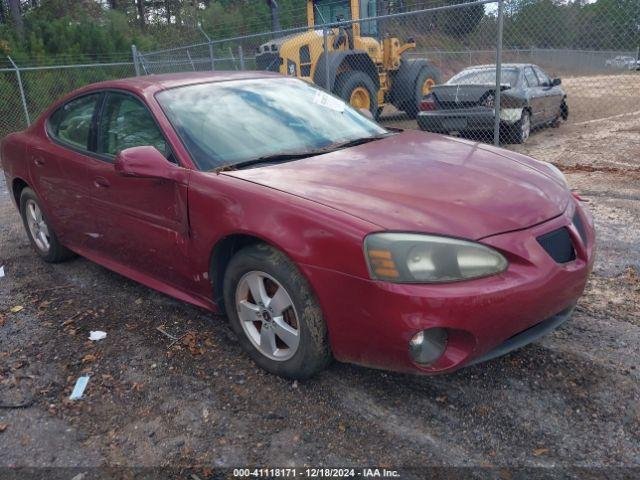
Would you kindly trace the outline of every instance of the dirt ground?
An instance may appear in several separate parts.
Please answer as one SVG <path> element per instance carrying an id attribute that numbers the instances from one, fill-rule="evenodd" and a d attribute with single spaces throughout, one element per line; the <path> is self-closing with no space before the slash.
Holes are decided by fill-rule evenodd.
<path id="1" fill-rule="evenodd" d="M 576 467 L 640 467 L 640 112 L 629 109 L 536 132 L 525 146 L 509 147 L 558 165 L 594 212 L 600 249 L 593 274 L 572 320 L 542 340 L 504 357 L 445 376 L 423 377 L 401 375 L 336 363 L 312 381 L 292 382 L 262 372 L 242 352 L 225 320 L 144 287 L 81 258 L 59 265 L 44 264 L 32 250 L 3 182 L 0 178 L 0 265 L 4 265 L 5 277 L 0 279 L 0 466 L 210 466 L 382 466 L 400 468 L 423 466 Z M 92 375 L 83 400 L 74 403 L 67 400 L 77 377 Z M 90 330 L 106 330 L 108 337 L 98 343 L 86 340 Z M 187 335 L 175 344 L 157 328 L 176 336 Z"/>

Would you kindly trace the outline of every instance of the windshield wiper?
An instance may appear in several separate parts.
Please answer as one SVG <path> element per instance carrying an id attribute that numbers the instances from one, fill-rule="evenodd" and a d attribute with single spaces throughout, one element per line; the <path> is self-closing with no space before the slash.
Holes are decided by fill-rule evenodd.
<path id="1" fill-rule="evenodd" d="M 224 165 L 213 169 L 212 172 L 218 173 L 226 171 L 242 169 L 243 168 L 260 164 L 264 164 L 275 163 L 294 160 L 303 158 L 307 158 L 367 143 L 387 137 L 396 134 L 396 132 L 385 132 L 387 133 L 367 137 L 363 137 L 341 142 L 337 142 L 317 149 L 295 152 L 284 152 L 260 157 L 253 159 L 240 162 L 234 164 Z"/>
<path id="2" fill-rule="evenodd" d="M 397 134 L 394 132 L 385 132 L 385 133 L 367 137 L 358 138 L 342 142 L 338 142 L 330 145 L 324 148 L 326 152 L 335 151 L 340 149 L 347 148 L 367 143 L 391 136 Z"/>

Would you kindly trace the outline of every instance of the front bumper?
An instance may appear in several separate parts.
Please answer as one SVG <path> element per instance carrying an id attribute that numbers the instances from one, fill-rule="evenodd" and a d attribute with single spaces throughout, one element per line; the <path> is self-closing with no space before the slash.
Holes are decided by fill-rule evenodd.
<path id="1" fill-rule="evenodd" d="M 486 107 L 474 107 L 476 108 L 424 111 L 419 113 L 417 119 L 418 124 L 421 130 L 438 133 L 462 132 L 483 131 L 493 130 L 495 121 L 494 116 L 494 110 Z M 523 108 L 516 109 L 510 108 L 508 109 L 500 109 L 501 125 L 512 125 L 519 120 Z"/>
<path id="2" fill-rule="evenodd" d="M 387 370 L 431 374 L 451 371 L 501 355 L 532 341 L 569 318 L 571 311 L 584 289 L 595 256 L 595 235 L 591 216 L 585 208 L 571 201 L 571 206 L 563 215 L 539 225 L 524 230 L 487 237 L 482 242 L 497 249 L 508 258 L 510 265 L 506 272 L 494 276 L 475 280 L 439 285 L 394 284 L 369 280 L 309 266 L 302 266 L 319 298 L 328 326 L 333 353 L 338 360 Z M 424 366 L 414 363 L 408 351 L 408 342 L 418 331 L 436 327 L 448 329 L 448 343 L 443 355 L 432 365 Z M 537 237 L 566 226 L 575 245 L 576 259 L 566 264 L 557 264 L 537 241 Z M 586 246 L 573 222 L 574 208 L 578 210 L 585 232 Z"/>

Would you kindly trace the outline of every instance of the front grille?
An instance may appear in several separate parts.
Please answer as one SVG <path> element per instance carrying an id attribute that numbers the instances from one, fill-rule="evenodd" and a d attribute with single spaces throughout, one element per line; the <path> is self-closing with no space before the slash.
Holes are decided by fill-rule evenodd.
<path id="1" fill-rule="evenodd" d="M 563 227 L 538 237 L 537 240 L 542 247 L 557 263 L 567 263 L 576 259 L 575 252 L 568 229 Z"/>
<path id="2" fill-rule="evenodd" d="M 581 239 L 584 245 L 587 245 L 587 240 L 586 231 L 583 223 L 577 211 L 574 215 L 573 219 L 573 223 L 580 236 Z"/>

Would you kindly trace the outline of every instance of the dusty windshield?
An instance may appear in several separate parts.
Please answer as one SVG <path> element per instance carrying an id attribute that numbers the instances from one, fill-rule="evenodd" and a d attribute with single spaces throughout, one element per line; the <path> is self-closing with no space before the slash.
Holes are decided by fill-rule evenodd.
<path id="1" fill-rule="evenodd" d="M 270 78 L 208 83 L 171 89 L 158 93 L 156 97 L 200 170 L 210 170 L 282 153 L 304 153 L 324 148 L 333 144 L 382 135 L 387 131 L 365 117 L 341 100 L 305 82 L 296 79 Z"/>

